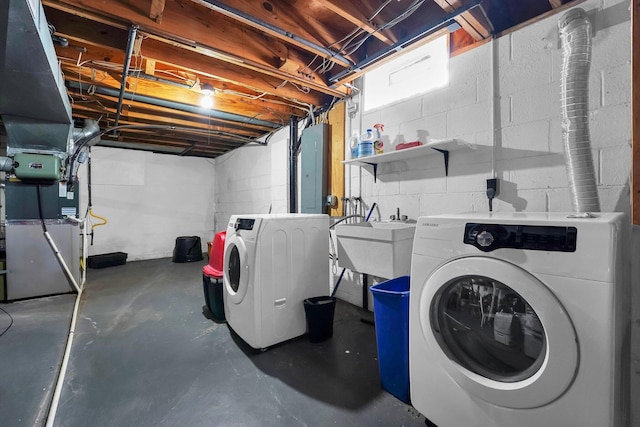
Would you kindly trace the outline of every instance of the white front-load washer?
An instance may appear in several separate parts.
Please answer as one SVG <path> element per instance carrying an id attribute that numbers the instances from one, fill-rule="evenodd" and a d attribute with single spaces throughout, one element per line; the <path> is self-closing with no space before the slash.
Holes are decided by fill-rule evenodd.
<path id="1" fill-rule="evenodd" d="M 224 254 L 224 295 L 223 299 L 226 319 L 230 327 L 247 343 L 254 348 L 262 349 L 304 334 L 307 329 L 303 302 L 306 298 L 329 295 L 329 219 L 327 215 L 317 214 L 254 214 L 254 215 L 233 215 L 228 223 Z"/>
<path id="2" fill-rule="evenodd" d="M 431 423 L 440 427 L 585 427 L 623 427 L 628 421 L 628 342 L 630 331 L 628 275 L 625 271 L 622 248 L 628 226 L 622 214 L 595 214 L 591 217 L 556 213 L 499 213 L 488 214 L 477 213 L 419 218 L 413 246 L 410 298 L 410 386 L 412 403 Z"/>

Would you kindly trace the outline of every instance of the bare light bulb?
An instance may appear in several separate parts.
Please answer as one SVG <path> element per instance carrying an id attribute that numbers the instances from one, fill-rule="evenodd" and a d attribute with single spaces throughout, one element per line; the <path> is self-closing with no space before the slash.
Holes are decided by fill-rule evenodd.
<path id="1" fill-rule="evenodd" d="M 210 95 L 204 95 L 200 100 L 200 104 L 203 108 L 207 109 L 211 109 L 213 105 L 213 97 Z"/>

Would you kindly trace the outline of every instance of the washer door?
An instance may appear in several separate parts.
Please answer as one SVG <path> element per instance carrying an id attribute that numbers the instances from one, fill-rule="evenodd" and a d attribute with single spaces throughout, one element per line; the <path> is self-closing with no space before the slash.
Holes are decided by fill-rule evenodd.
<path id="1" fill-rule="evenodd" d="M 234 233 L 227 241 L 227 245 L 224 254 L 224 286 L 231 302 L 238 304 L 244 299 L 248 289 L 250 272 L 249 269 L 248 254 L 246 246 L 240 235 Z"/>
<path id="2" fill-rule="evenodd" d="M 550 403 L 563 394 L 574 379 L 580 361 L 575 330 L 563 306 L 549 289 L 531 274 L 508 262 L 486 257 L 467 257 L 451 261 L 438 268 L 426 279 L 419 303 L 421 331 L 431 348 L 442 350 L 442 366 L 459 386 L 476 397 L 499 406 L 511 408 L 534 408 Z"/>

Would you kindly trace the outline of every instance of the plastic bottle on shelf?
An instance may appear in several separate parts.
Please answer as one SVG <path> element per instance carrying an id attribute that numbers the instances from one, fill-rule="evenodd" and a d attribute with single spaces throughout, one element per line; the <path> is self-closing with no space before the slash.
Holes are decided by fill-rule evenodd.
<path id="1" fill-rule="evenodd" d="M 374 135 L 372 129 L 367 129 L 367 131 L 360 136 L 360 141 L 358 145 L 358 158 L 371 156 L 374 155 L 374 147 L 373 149 Z"/>
<path id="2" fill-rule="evenodd" d="M 356 159 L 358 156 L 358 147 L 360 139 L 359 138 L 359 131 L 357 130 L 353 130 L 349 143 L 351 158 Z"/>
<path id="3" fill-rule="evenodd" d="M 375 130 L 374 143 L 373 142 L 375 153 L 376 154 L 382 154 L 384 151 L 384 144 L 382 140 L 382 133 L 384 130 L 384 125 L 379 123 L 377 123 L 373 126 Z"/>

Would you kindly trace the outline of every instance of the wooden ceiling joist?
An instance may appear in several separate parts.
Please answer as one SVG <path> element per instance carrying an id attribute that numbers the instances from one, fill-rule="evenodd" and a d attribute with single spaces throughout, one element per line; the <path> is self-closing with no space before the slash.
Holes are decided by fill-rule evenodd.
<path id="1" fill-rule="evenodd" d="M 488 23 L 484 23 L 475 17 L 471 11 L 468 11 L 455 18 L 455 21 L 477 41 L 480 41 L 491 36 L 491 29 L 487 27 Z M 463 6 L 466 2 L 459 0 L 432 0 L 436 3 L 446 12 L 452 12 Z"/>
<path id="2" fill-rule="evenodd" d="M 149 17 L 150 18 L 157 23 L 161 23 L 162 17 L 164 11 L 165 5 L 165 0 L 151 0 L 151 4 L 150 8 Z"/>
<path id="3" fill-rule="evenodd" d="M 381 31 L 371 23 L 363 13 L 362 9 L 357 6 L 354 2 L 350 2 L 331 0 L 317 0 L 322 6 L 330 10 L 341 17 L 375 37 L 384 43 L 390 45 L 398 41 L 398 38 L 389 31 Z"/>
<path id="4" fill-rule="evenodd" d="M 258 2 L 251 0 L 235 0 L 232 7 L 215 0 L 192 0 L 201 5 L 236 21 L 267 34 L 286 43 L 292 44 L 299 48 L 344 66 L 353 65 L 351 61 L 323 46 L 322 41 L 318 40 L 302 26 L 300 22 L 293 18 L 287 13 L 288 7 L 273 7 L 279 3 L 273 0 L 269 2 Z M 261 8 L 269 12 L 266 17 L 273 17 L 267 21 L 263 21 L 254 17 L 264 12 L 255 10 Z M 280 28 L 282 24 L 286 25 L 287 30 Z"/>
<path id="5" fill-rule="evenodd" d="M 298 85 L 313 87 L 313 89 L 335 96 L 343 96 L 346 92 L 328 88 L 323 76 L 313 72 L 294 74 L 284 72 L 278 68 L 284 58 L 294 62 L 302 69 L 311 60 L 311 56 L 302 57 L 297 51 L 282 46 L 277 54 L 273 53 L 274 41 L 266 40 L 264 35 L 239 26 L 231 20 L 223 21 L 217 26 L 206 25 L 199 16 L 214 13 L 191 2 L 184 2 L 183 7 L 173 2 L 167 3 L 162 24 L 153 22 L 136 7 L 140 0 L 130 0 L 128 4 L 116 3 L 107 11 L 103 10 L 103 0 L 84 0 L 70 8 L 72 0 L 44 0 L 44 4 L 52 8 L 120 29 L 128 28 L 129 22 L 139 26 L 141 35 L 203 55 L 274 77 L 293 82 Z M 242 57 L 236 54 L 239 44 L 244 47 Z"/>

